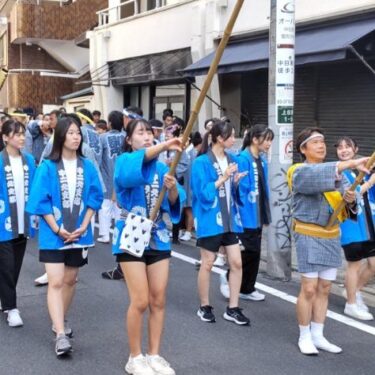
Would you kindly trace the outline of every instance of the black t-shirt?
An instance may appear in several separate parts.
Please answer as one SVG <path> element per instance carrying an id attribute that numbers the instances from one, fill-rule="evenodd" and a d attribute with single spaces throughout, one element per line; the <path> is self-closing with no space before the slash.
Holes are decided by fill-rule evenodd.
<path id="1" fill-rule="evenodd" d="M 261 158 L 254 158 L 257 166 L 258 176 L 258 180 L 259 202 L 259 209 L 260 227 L 270 224 L 270 211 L 269 200 L 267 196 L 266 188 L 266 184 L 264 172 Z"/>

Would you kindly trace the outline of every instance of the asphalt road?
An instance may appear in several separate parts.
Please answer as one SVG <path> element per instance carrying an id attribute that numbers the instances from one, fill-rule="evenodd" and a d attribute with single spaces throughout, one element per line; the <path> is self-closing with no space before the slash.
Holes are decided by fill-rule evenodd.
<path id="1" fill-rule="evenodd" d="M 328 319 L 326 325 L 326 336 L 333 342 L 343 347 L 344 353 L 337 355 L 321 352 L 318 357 L 306 357 L 300 354 L 297 347 L 298 328 L 295 319 L 295 304 L 269 294 L 264 302 L 243 302 L 244 313 L 251 318 L 252 327 L 240 327 L 221 318 L 227 303 L 219 293 L 219 277 L 215 272 L 212 277 L 211 302 L 215 309 L 217 320 L 215 324 L 202 323 L 196 315 L 198 304 L 196 285 L 197 272 L 195 266 L 179 258 L 172 258 L 165 331 L 161 354 L 173 365 L 178 375 L 265 374 L 349 374 L 375 374 L 375 335 L 347 325 L 337 320 Z M 103 280 L 100 275 L 101 271 L 111 268 L 114 263 L 109 247 L 101 245 L 92 250 L 89 256 L 89 265 L 81 270 L 76 296 L 68 319 L 75 332 L 74 352 L 71 358 L 61 360 L 56 358 L 54 352 L 54 340 L 46 306 L 46 288 L 33 286 L 33 280 L 44 271 L 38 259 L 36 244 L 33 240 L 28 246 L 19 284 L 19 306 L 25 325 L 21 328 L 9 328 L 6 323 L 5 315 L 0 316 L 0 375 L 27 374 L 43 375 L 124 374 L 124 366 L 128 357 L 127 340 L 124 329 L 124 316 L 128 300 L 126 288 L 124 282 Z M 298 284 L 294 282 L 284 283 L 267 279 L 264 275 L 260 275 L 259 282 L 293 296 L 297 294 Z M 173 250 L 193 258 L 199 258 L 197 249 L 190 246 L 178 246 Z M 332 311 L 342 314 L 344 302 L 343 298 L 332 295 L 330 306 Z M 373 330 L 375 323 L 365 323 Z"/>

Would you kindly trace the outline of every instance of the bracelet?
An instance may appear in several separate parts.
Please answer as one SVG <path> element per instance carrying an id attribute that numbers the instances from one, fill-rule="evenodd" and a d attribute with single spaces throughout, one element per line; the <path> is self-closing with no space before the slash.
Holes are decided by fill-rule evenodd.
<path id="1" fill-rule="evenodd" d="M 57 232 L 54 233 L 57 235 L 59 235 L 61 228 L 61 227 L 60 225 L 57 231 Z"/>

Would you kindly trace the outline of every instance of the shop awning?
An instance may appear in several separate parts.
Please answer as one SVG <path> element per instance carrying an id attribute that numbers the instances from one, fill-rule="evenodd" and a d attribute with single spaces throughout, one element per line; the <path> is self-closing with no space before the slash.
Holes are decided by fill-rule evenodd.
<path id="1" fill-rule="evenodd" d="M 349 46 L 375 30 L 375 19 L 369 19 L 349 23 L 330 25 L 296 32 L 296 65 L 341 60 L 346 58 L 348 45 Z M 222 74 L 255 70 L 268 67 L 269 49 L 269 41 L 268 36 L 266 37 L 233 43 L 228 45 L 219 64 L 218 73 Z M 214 57 L 215 52 L 212 53 L 182 70 L 184 76 L 195 76 L 207 74 L 211 63 Z"/>

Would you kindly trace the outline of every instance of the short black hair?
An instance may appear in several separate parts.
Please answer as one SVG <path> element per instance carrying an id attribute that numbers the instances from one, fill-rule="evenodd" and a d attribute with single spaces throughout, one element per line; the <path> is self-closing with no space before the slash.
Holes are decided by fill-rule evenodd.
<path id="1" fill-rule="evenodd" d="M 150 119 L 149 122 L 152 128 L 161 129 L 162 131 L 163 127 L 163 123 L 160 120 L 156 119 Z"/>
<path id="2" fill-rule="evenodd" d="M 97 116 L 96 115 L 100 117 L 101 116 L 101 112 L 97 110 L 94 110 L 92 113 L 93 116 Z"/>
<path id="3" fill-rule="evenodd" d="M 58 120 L 61 116 L 62 112 L 59 110 L 52 110 L 50 113 L 50 115 L 54 114 L 57 118 Z"/>
<path id="4" fill-rule="evenodd" d="M 86 109 L 87 108 L 83 108 L 81 109 L 80 109 L 76 112 L 78 112 L 89 118 L 92 122 L 93 120 L 93 116 L 90 110 Z"/>
<path id="5" fill-rule="evenodd" d="M 143 110 L 141 108 L 134 106 L 129 106 L 125 109 L 128 111 L 136 114 L 142 117 L 143 117 Z"/>
<path id="6" fill-rule="evenodd" d="M 121 131 L 123 127 L 123 115 L 120 111 L 114 110 L 116 111 L 111 111 L 108 116 L 108 122 L 109 122 L 112 129 L 116 130 Z"/>

